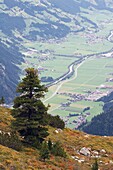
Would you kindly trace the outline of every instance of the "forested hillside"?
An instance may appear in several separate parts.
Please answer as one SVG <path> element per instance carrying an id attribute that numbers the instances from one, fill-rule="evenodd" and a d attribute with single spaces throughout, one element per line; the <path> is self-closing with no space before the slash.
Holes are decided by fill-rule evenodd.
<path id="1" fill-rule="evenodd" d="M 91 122 L 86 125 L 87 126 L 83 125 L 81 129 L 85 132 L 91 134 L 96 135 L 109 136 L 113 136 L 113 129 L 112 131 L 113 127 L 113 92 L 112 92 L 107 96 L 103 97 L 100 99 L 98 99 L 104 102 L 103 111 L 103 112 L 93 118 L 92 118 Z"/>

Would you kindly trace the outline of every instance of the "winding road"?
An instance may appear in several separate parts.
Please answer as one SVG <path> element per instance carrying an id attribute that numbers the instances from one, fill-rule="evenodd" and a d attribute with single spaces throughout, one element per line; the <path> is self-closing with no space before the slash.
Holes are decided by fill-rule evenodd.
<path id="1" fill-rule="evenodd" d="M 74 65 L 78 65 L 80 63 L 85 59 L 81 58 L 75 61 L 71 64 L 68 66 L 68 72 L 63 75 L 60 77 L 56 79 L 52 82 L 46 85 L 46 87 L 49 87 L 59 83 L 60 82 L 66 79 L 67 78 L 69 78 L 73 75 L 74 71 Z"/>
<path id="2" fill-rule="evenodd" d="M 110 33 L 110 34 L 107 39 L 108 39 L 109 42 L 113 42 L 113 40 L 110 39 L 113 37 L 113 29 Z"/>
<path id="3" fill-rule="evenodd" d="M 54 93 L 48 98 L 45 100 L 43 101 L 46 102 L 52 98 L 57 94 L 59 90 L 62 86 L 63 84 L 73 80 L 76 79 L 78 74 L 76 73 L 78 73 L 78 69 L 85 61 L 85 59 L 82 59 L 80 64 L 77 65 L 77 63 L 74 62 L 74 63 L 70 65 L 68 73 L 64 75 L 64 76 L 57 80 L 53 83 L 52 84 L 51 86 L 56 84 L 60 82 L 61 82 L 58 86 Z M 72 79 L 68 79 L 64 80 L 66 78 L 71 74 L 73 74 L 71 73 L 75 72 L 75 74 L 73 78 Z M 75 70 L 74 71 L 74 66 L 76 63 L 77 66 Z"/>

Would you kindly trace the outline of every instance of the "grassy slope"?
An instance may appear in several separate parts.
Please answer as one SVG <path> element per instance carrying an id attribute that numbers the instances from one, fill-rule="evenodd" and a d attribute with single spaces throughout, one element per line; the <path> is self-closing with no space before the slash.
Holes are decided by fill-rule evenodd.
<path id="1" fill-rule="evenodd" d="M 50 160 L 43 162 L 39 161 L 39 151 L 32 148 L 26 148 L 24 147 L 23 151 L 19 152 L 16 151 L 12 149 L 0 145 L 0 169 L 10 170 L 12 168 L 18 170 L 25 170 L 23 169 L 30 170 L 38 170 L 42 169 L 49 170 L 65 170 L 63 169 L 72 170 L 78 168 L 81 170 L 89 170 L 91 169 L 90 165 L 94 162 L 94 158 L 92 158 L 86 157 L 77 153 L 77 150 L 79 150 L 83 147 L 89 147 L 93 150 L 101 151 L 100 150 L 105 148 L 107 155 L 108 153 L 108 157 L 104 156 L 100 157 L 98 161 L 104 161 L 102 162 L 104 163 L 99 165 L 101 170 L 107 170 L 112 165 L 108 162 L 113 159 L 112 148 L 113 150 L 113 137 L 100 137 L 88 135 L 82 132 L 77 131 L 73 131 L 69 129 L 65 129 L 61 132 L 57 134 L 55 133 L 55 129 L 49 127 L 49 130 L 50 134 L 48 138 L 50 138 L 54 142 L 58 140 L 60 140 L 68 155 L 68 158 L 64 160 L 63 158 L 55 157 L 51 156 Z M 4 124 L 6 129 L 9 127 L 12 116 L 10 115 L 10 111 L 11 110 L 0 107 L 0 117 L 1 121 L 0 128 L 4 130 Z M 73 159 L 72 160 L 71 156 L 78 156 L 80 160 L 81 159 L 84 159 L 85 161 L 83 164 L 79 163 Z M 106 166 L 104 165 L 107 164 Z"/>

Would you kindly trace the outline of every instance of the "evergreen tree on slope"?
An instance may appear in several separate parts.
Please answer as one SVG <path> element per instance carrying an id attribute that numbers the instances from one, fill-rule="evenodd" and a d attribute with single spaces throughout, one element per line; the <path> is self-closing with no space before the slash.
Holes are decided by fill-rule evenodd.
<path id="1" fill-rule="evenodd" d="M 36 70 L 33 68 L 29 68 L 25 70 L 26 72 L 26 76 L 19 84 L 17 88 L 17 92 L 21 95 L 17 97 L 16 97 L 14 101 L 14 108 L 12 111 L 12 113 L 15 119 L 12 123 L 12 128 L 13 126 L 14 130 L 18 131 L 21 136 L 23 137 L 23 141 L 33 146 L 38 147 L 44 140 L 44 138 L 48 136 L 48 132 L 47 131 L 48 129 L 43 126 L 44 124 L 43 119 L 44 121 L 44 116 L 48 114 L 47 113 L 48 107 L 47 107 L 42 103 L 41 98 L 43 98 L 45 93 L 46 91 L 47 93 L 47 88 L 43 85 L 40 84 L 40 81 L 38 77 L 37 70 Z"/>

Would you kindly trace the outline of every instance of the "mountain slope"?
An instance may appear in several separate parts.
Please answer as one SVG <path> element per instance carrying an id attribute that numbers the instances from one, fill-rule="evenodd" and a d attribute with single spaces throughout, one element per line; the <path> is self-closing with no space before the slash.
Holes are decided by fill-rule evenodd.
<path id="1" fill-rule="evenodd" d="M 94 162 L 96 156 L 97 157 L 100 170 L 110 170 L 110 169 L 113 165 L 113 155 L 112 151 L 113 145 L 113 137 L 105 137 L 95 136 L 89 135 L 85 133 L 68 129 L 67 128 L 63 130 L 59 129 L 55 130 L 54 128 L 49 127 L 49 132 L 50 134 L 46 140 L 50 138 L 53 142 L 58 141 L 60 141 L 66 152 L 68 156 L 68 157 L 64 159 L 65 158 L 51 156 L 50 159 L 45 162 L 41 162 L 39 158 L 39 151 L 33 148 L 28 147 L 24 147 L 23 150 L 18 152 L 14 150 L 4 146 L 0 145 L 0 168 L 8 170 L 14 168 L 12 169 L 24 170 L 24 169 L 28 170 L 32 169 L 33 170 L 38 169 L 53 170 L 61 170 L 68 169 L 72 170 L 74 169 L 87 170 L 85 169 L 90 170 L 91 166 Z M 0 107 L 0 117 L 2 117 L 0 124 L 0 131 L 6 132 L 4 133 L 10 132 L 10 122 L 12 119 L 12 117 L 10 113 L 10 110 L 5 108 Z"/>
<path id="2" fill-rule="evenodd" d="M 2 54 L 2 59 L 0 59 L 1 65 L 6 68 L 8 67 L 8 71 L 3 74 L 7 75 L 0 85 L 0 89 L 3 89 L 3 92 L 0 92 L 0 96 L 4 95 L 8 104 L 12 101 L 15 95 L 15 87 L 19 79 L 20 74 L 23 75 L 23 69 L 30 65 L 31 66 L 40 67 L 46 69 L 45 66 L 40 64 L 41 56 L 43 54 L 51 54 L 51 57 L 47 60 L 53 60 L 53 65 L 56 58 L 62 55 L 67 55 L 68 51 L 66 51 L 66 46 L 62 45 L 63 50 L 57 50 L 53 48 L 52 44 L 65 43 L 66 38 L 70 37 L 74 35 L 78 35 L 78 33 L 93 32 L 93 33 L 98 32 L 99 28 L 98 29 L 98 24 L 95 20 L 91 20 L 90 15 L 91 11 L 99 11 L 103 10 L 112 11 L 112 4 L 111 0 L 101 1 L 97 0 L 91 0 L 93 1 L 85 0 L 79 0 L 81 1 L 73 0 L 68 1 L 64 0 L 59 1 L 55 0 L 40 0 L 33 1 L 23 0 L 17 1 L 19 0 L 12 0 L 11 2 L 8 0 L 2 0 L 0 3 L 0 39 L 2 43 L 0 46 L 5 46 L 5 48 L 8 52 L 11 48 L 13 54 L 7 54 L 10 58 L 6 64 L 3 59 L 4 58 L 4 54 Z M 58 76 L 64 74 L 65 70 L 55 75 L 53 75 L 53 79 L 58 78 Z M 28 60 L 31 56 L 32 53 L 36 59 L 38 54 L 40 58 L 32 61 L 32 59 Z M 21 55 L 20 53 L 27 53 L 26 57 Z M 73 56 L 74 50 L 68 57 Z M 73 40 L 69 40 L 69 44 L 73 43 Z M 42 76 L 46 75 L 46 72 L 42 72 Z M 12 69 L 10 74 L 9 67 Z M 53 71 L 57 68 L 52 68 Z M 48 47 L 48 44 L 52 46 Z M 37 51 L 33 51 L 34 48 Z M 22 60 L 23 57 L 26 60 Z M 6 54 L 7 53 L 3 50 L 5 54 Z M 78 48 L 76 46 L 76 51 Z M 71 60 L 69 63 L 73 62 Z M 47 73 L 48 75 L 51 73 Z"/>
<path id="3" fill-rule="evenodd" d="M 18 82 L 19 78 L 18 72 L 19 74 L 20 72 L 20 71 L 18 67 L 16 65 L 21 63 L 23 61 L 22 56 L 18 51 L 18 47 L 17 49 L 15 46 L 11 48 L 7 48 L 6 46 L 1 43 L 0 44 L 0 52 L 1 50 L 0 55 L 0 96 L 4 96 L 4 98 L 8 100 L 4 101 L 7 103 L 8 102 L 12 102 L 12 100 L 16 95 L 15 90 L 16 92 L 16 86 Z M 9 95 L 10 93 L 10 97 Z"/>

